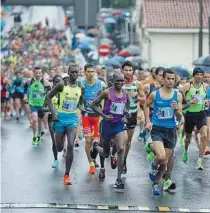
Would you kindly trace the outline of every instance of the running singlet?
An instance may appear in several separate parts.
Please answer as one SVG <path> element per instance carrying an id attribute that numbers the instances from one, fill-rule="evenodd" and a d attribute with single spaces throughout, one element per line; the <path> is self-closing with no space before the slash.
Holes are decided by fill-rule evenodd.
<path id="1" fill-rule="evenodd" d="M 209 107 L 208 107 L 210 111 L 210 84 L 206 91 L 207 96 L 208 104 Z"/>
<path id="2" fill-rule="evenodd" d="M 206 97 L 207 96 L 206 91 L 204 87 L 204 84 L 202 83 L 199 88 L 194 87 L 193 83 L 190 83 L 190 87 L 189 91 L 187 91 L 185 95 L 187 100 L 188 101 L 189 101 L 195 98 L 199 101 L 198 102 L 197 104 L 190 104 L 190 106 L 187 110 L 187 112 L 199 112 L 204 111 L 205 106 L 204 102 Z"/>
<path id="3" fill-rule="evenodd" d="M 154 107 L 152 117 L 152 121 L 153 125 L 161 127 L 170 128 L 175 128 L 176 126 L 176 120 L 174 112 L 174 110 L 171 106 L 172 102 L 174 101 L 178 102 L 178 94 L 177 90 L 174 90 L 174 93 L 172 98 L 170 99 L 165 99 L 161 98 L 160 94 L 160 90 L 157 90 L 154 102 Z"/>
<path id="4" fill-rule="evenodd" d="M 128 98 L 125 90 L 123 90 L 123 93 L 122 98 L 120 98 L 116 97 L 114 90 L 113 86 L 112 88 L 109 89 L 109 99 L 105 100 L 103 112 L 106 115 L 111 115 L 113 116 L 113 120 L 111 122 L 113 123 L 121 121 L 124 116 L 125 106 L 126 102 L 127 104 Z"/>
<path id="5" fill-rule="evenodd" d="M 12 93 L 18 92 L 19 93 L 23 94 L 24 92 L 24 85 L 22 84 L 23 82 L 23 78 L 17 78 L 13 80 L 12 84 L 12 88 L 11 89 Z"/>
<path id="6" fill-rule="evenodd" d="M 66 87 L 65 85 L 63 91 L 59 93 L 58 102 L 58 104 L 57 111 L 61 113 L 76 113 L 81 94 L 81 88 L 77 86 L 76 87 L 72 87 L 68 85 Z"/>
<path id="7" fill-rule="evenodd" d="M 130 100 L 130 107 L 129 112 L 132 113 L 136 113 L 138 108 L 137 106 L 138 102 L 138 95 L 135 97 L 133 97 L 129 96 Z M 137 84 L 137 82 L 135 79 L 130 86 L 126 86 L 122 87 L 128 92 L 129 95 L 132 91 L 136 93 L 138 92 L 136 84 Z"/>
<path id="8" fill-rule="evenodd" d="M 98 117 L 99 115 L 92 110 L 91 105 L 96 98 L 103 89 L 103 86 L 102 81 L 101 81 L 97 79 L 94 85 L 92 86 L 89 85 L 85 79 L 82 83 L 82 84 L 84 88 L 84 108 L 83 113 L 85 116 L 92 117 Z"/>
<path id="9" fill-rule="evenodd" d="M 5 83 L 5 78 L 1 77 L 1 98 L 6 98 L 7 96 L 7 91 L 8 87 L 6 81 Z"/>
<path id="10" fill-rule="evenodd" d="M 45 91 L 45 87 L 44 84 L 43 79 L 39 81 L 36 81 L 34 78 L 33 80 L 32 78 L 31 83 L 29 87 L 29 105 L 33 106 L 42 107 L 44 105 L 45 99 L 45 92 L 44 94 L 40 92 L 40 90 Z"/>

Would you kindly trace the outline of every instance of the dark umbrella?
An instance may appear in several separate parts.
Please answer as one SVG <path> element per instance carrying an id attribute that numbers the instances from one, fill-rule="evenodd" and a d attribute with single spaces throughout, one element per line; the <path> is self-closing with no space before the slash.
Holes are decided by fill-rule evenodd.
<path id="1" fill-rule="evenodd" d="M 106 63 L 107 66 L 121 66 L 120 62 L 115 59 L 111 58 L 113 59 L 109 59 Z"/>
<path id="2" fill-rule="evenodd" d="M 197 59 L 193 62 L 193 65 L 198 66 L 210 66 L 210 55 L 206 56 L 203 56 Z"/>
<path id="3" fill-rule="evenodd" d="M 190 75 L 187 68 L 180 66 L 176 66 L 178 67 L 173 67 L 170 69 L 177 73 L 180 77 L 189 79 L 190 77 Z"/>
<path id="4" fill-rule="evenodd" d="M 87 32 L 88 36 L 89 35 L 97 36 L 99 34 L 99 30 L 95 28 L 91 28 L 93 29 L 89 29 Z"/>
<path id="5" fill-rule="evenodd" d="M 126 50 L 132 54 L 134 56 L 140 55 L 141 51 L 140 53 L 140 47 L 133 45 L 130 45 L 124 49 Z"/>
<path id="6" fill-rule="evenodd" d="M 205 74 L 206 73 L 210 73 L 210 66 L 195 66 L 203 70 Z"/>

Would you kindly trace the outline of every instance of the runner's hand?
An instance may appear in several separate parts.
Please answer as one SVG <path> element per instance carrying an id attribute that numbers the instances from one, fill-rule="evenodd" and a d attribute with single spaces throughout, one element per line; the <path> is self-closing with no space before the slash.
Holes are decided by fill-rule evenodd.
<path id="1" fill-rule="evenodd" d="M 146 129 L 150 131 L 152 130 L 152 123 L 149 121 L 147 121 L 145 126 L 145 130 Z"/>
<path id="2" fill-rule="evenodd" d="M 195 98 L 191 100 L 190 99 L 190 104 L 196 104 L 200 101 L 199 100 Z"/>
<path id="3" fill-rule="evenodd" d="M 109 121 L 113 120 L 113 116 L 111 115 L 104 115 L 103 118 L 108 121 Z"/>
<path id="4" fill-rule="evenodd" d="M 174 110 L 177 110 L 178 108 L 178 103 L 176 101 L 172 101 L 171 106 Z"/>
<path id="5" fill-rule="evenodd" d="M 41 89 L 38 91 L 42 94 L 44 94 L 46 92 L 42 89 Z"/>

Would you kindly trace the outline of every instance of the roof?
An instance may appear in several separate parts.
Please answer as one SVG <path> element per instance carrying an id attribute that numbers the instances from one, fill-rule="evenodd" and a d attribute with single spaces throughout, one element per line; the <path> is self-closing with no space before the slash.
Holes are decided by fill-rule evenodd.
<path id="1" fill-rule="evenodd" d="M 199 26 L 199 1 L 197 0 L 143 0 L 144 21 L 145 27 L 150 28 L 198 28 Z M 203 0 L 203 26 L 204 28 L 208 28 L 208 17 L 210 14 L 210 0 Z"/>

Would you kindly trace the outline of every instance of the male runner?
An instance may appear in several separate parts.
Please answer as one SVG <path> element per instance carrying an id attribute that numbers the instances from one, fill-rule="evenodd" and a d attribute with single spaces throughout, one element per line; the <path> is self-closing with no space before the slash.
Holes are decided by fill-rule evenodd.
<path id="1" fill-rule="evenodd" d="M 160 195 L 159 183 L 166 169 L 167 163 L 169 159 L 176 144 L 177 137 L 176 136 L 176 118 L 181 120 L 182 116 L 182 96 L 178 91 L 174 89 L 175 81 L 175 74 L 170 70 L 166 69 L 163 73 L 163 87 L 156 91 L 152 92 L 144 107 L 146 122 L 146 128 L 151 128 L 152 126 L 151 136 L 153 143 L 153 147 L 156 154 L 154 161 L 151 164 L 151 170 L 149 174 L 151 181 L 153 181 L 153 195 Z M 149 108 L 154 102 L 154 109 L 152 115 L 152 123 L 150 122 L 149 113 Z"/>
<path id="2" fill-rule="evenodd" d="M 69 175 L 73 160 L 74 154 L 74 141 L 76 137 L 77 129 L 79 121 L 77 114 L 77 109 L 82 103 L 81 88 L 77 84 L 78 72 L 78 67 L 75 65 L 70 65 L 68 70 L 69 78 L 69 85 L 65 86 L 63 81 L 58 83 L 47 95 L 46 99 L 50 110 L 52 114 L 52 118 L 55 122 L 55 139 L 57 151 L 60 152 L 63 150 L 64 144 L 64 138 L 66 134 L 68 143 L 67 145 L 66 164 L 66 170 L 64 175 L 63 182 L 66 185 L 71 185 L 72 183 Z M 58 93 L 58 100 L 57 115 L 52 103 L 52 98 L 57 95 Z"/>
<path id="3" fill-rule="evenodd" d="M 42 110 L 45 100 L 45 96 L 46 92 L 50 90 L 50 86 L 49 82 L 45 80 L 42 76 L 43 76 L 43 72 L 41 68 L 39 67 L 35 67 L 33 72 L 34 76 L 30 81 L 29 84 L 29 97 L 26 93 L 24 99 L 27 102 L 27 98 L 30 106 L 31 116 L 31 122 L 33 133 L 32 145 L 40 145 L 41 141 L 41 121 L 44 117 L 44 114 Z"/>
<path id="4" fill-rule="evenodd" d="M 125 128 L 125 119 L 129 117 L 129 98 L 126 90 L 122 89 L 124 82 L 124 77 L 122 73 L 115 73 L 113 77 L 114 79 L 114 87 L 109 88 L 104 91 L 96 98 L 92 104 L 92 109 L 101 116 L 104 117 L 103 118 L 100 124 L 101 130 L 100 132 L 103 148 L 100 147 L 97 141 L 93 141 L 93 149 L 97 151 L 101 155 L 106 158 L 108 158 L 110 153 L 110 143 L 113 138 L 117 150 L 118 158 L 118 173 L 116 182 L 114 188 L 119 190 L 124 189 L 124 184 L 122 180 L 121 176 L 123 172 L 124 158 L 124 147 L 126 140 L 124 132 Z M 99 106 L 102 100 L 105 100 L 103 112 Z M 105 169 L 104 171 L 104 178 L 105 176 Z"/>
<path id="5" fill-rule="evenodd" d="M 207 134 L 208 128 L 207 123 L 207 119 L 205 111 L 205 100 L 207 96 L 206 91 L 208 87 L 208 84 L 204 83 L 203 82 L 204 73 L 202 69 L 198 68 L 194 68 L 192 82 L 185 84 L 183 90 L 187 100 L 189 103 L 189 107 L 185 115 L 185 131 L 186 135 L 185 142 L 185 150 L 183 154 L 183 161 L 187 164 L 189 160 L 188 150 L 191 140 L 192 134 L 192 130 L 193 132 L 195 125 L 201 136 L 200 141 L 199 153 L 199 157 L 196 165 L 196 169 L 201 170 L 203 170 L 202 160 L 207 144 Z"/>
<path id="6" fill-rule="evenodd" d="M 141 82 L 134 79 L 133 70 L 133 66 L 131 62 L 129 61 L 125 61 L 122 66 L 122 72 L 124 75 L 125 80 L 124 89 L 128 92 L 130 100 L 130 106 L 129 113 L 131 114 L 131 118 L 129 119 L 127 125 L 126 123 L 127 129 L 127 134 L 128 136 L 125 148 L 124 169 L 124 174 L 128 173 L 127 172 L 127 166 L 126 161 L 129 151 L 131 147 L 131 143 L 132 139 L 137 123 L 137 118 L 138 102 L 141 102 L 139 103 L 144 104 L 145 99 L 145 95 L 143 90 L 143 86 Z"/>
<path id="7" fill-rule="evenodd" d="M 99 165 L 95 165 L 93 159 L 91 158 L 90 151 L 92 146 L 92 142 L 95 140 L 99 141 L 99 118 L 100 120 L 99 114 L 96 113 L 92 110 L 91 105 L 92 103 L 96 98 L 102 91 L 106 86 L 105 83 L 100 80 L 94 78 L 96 74 L 94 66 L 91 64 L 86 64 L 84 67 L 85 74 L 86 78 L 82 83 L 81 88 L 82 88 L 82 92 L 84 103 L 84 108 L 82 112 L 82 120 L 83 132 L 85 139 L 85 149 L 89 163 L 89 174 L 94 174 L 95 172 L 95 166 Z"/>

